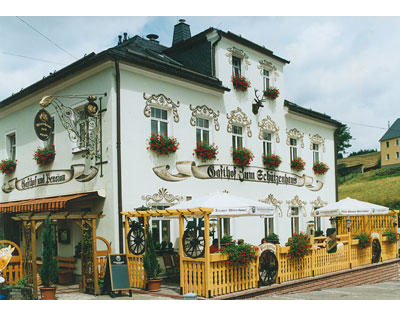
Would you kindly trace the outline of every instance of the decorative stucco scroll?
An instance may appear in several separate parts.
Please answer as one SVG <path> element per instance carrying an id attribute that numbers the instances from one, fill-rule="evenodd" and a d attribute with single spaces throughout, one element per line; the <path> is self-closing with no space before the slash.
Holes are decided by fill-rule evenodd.
<path id="1" fill-rule="evenodd" d="M 259 128 L 259 139 L 262 140 L 263 138 L 263 131 L 267 131 L 275 134 L 276 139 L 276 143 L 278 143 L 280 142 L 279 133 L 279 128 L 276 124 L 271 118 L 271 117 L 267 115 L 267 117 L 262 120 L 262 121 L 258 123 Z"/>
<path id="2" fill-rule="evenodd" d="M 245 127 L 247 129 L 247 133 L 248 137 L 252 137 L 252 133 L 250 128 L 251 122 L 248 118 L 246 114 L 238 107 L 236 110 L 232 110 L 231 112 L 227 114 L 228 121 L 227 130 L 230 133 L 232 133 L 232 125 L 237 125 Z"/>
<path id="3" fill-rule="evenodd" d="M 269 194 L 267 198 L 263 200 L 259 200 L 260 202 L 274 205 L 275 206 L 275 210 L 278 211 L 278 215 L 281 217 L 282 217 L 282 213 L 281 204 L 284 202 L 275 198 L 273 194 Z"/>
<path id="4" fill-rule="evenodd" d="M 300 140 L 301 144 L 301 148 L 304 148 L 304 144 L 303 139 L 304 137 L 304 133 L 301 133 L 300 131 L 295 128 L 289 130 L 287 129 L 286 128 L 287 138 L 286 143 L 289 147 L 290 143 L 290 138 L 295 138 L 299 140 Z"/>
<path id="5" fill-rule="evenodd" d="M 316 134 L 312 136 L 310 134 L 310 150 L 314 149 L 313 148 L 313 144 L 317 144 L 322 145 L 323 151 L 324 153 L 325 151 L 325 139 L 318 134 Z"/>
<path id="6" fill-rule="evenodd" d="M 218 119 L 220 112 L 218 111 L 215 112 L 213 109 L 205 105 L 199 106 L 195 106 L 190 105 L 190 110 L 192 111 L 192 115 L 190 121 L 191 126 L 196 126 L 196 118 L 199 117 L 205 117 L 209 119 L 214 121 L 214 126 L 216 131 L 220 131 L 220 126 L 218 120 Z"/>
<path id="7" fill-rule="evenodd" d="M 165 94 L 160 94 L 156 95 L 154 94 L 148 97 L 147 98 L 144 92 L 143 96 L 146 101 L 146 104 L 144 110 L 144 114 L 147 118 L 151 116 L 151 106 L 153 106 L 163 108 L 172 111 L 174 120 L 177 124 L 179 121 L 179 115 L 177 109 L 180 105 L 178 100 L 175 104 L 170 98 L 169 98 L 164 95 Z"/>
<path id="8" fill-rule="evenodd" d="M 234 56 L 243 59 L 245 65 L 245 69 L 248 70 L 248 66 L 251 65 L 251 64 L 248 59 L 249 59 L 248 55 L 246 54 L 244 50 L 234 47 L 232 47 L 227 49 L 228 51 L 228 53 L 226 53 L 227 58 L 228 56 L 228 61 L 231 65 L 232 63 L 232 56 Z"/>
<path id="9" fill-rule="evenodd" d="M 328 204 L 327 202 L 322 200 L 320 196 L 319 195 L 316 199 L 316 200 L 310 202 L 310 204 L 312 207 L 311 216 L 315 216 L 316 215 L 315 212 L 318 208 L 322 207 Z"/>
<path id="10" fill-rule="evenodd" d="M 298 211 L 303 210 L 303 216 L 307 216 L 307 214 L 304 206 L 308 203 L 307 202 L 300 200 L 299 196 L 298 195 L 294 195 L 296 196 L 291 200 L 286 201 L 286 202 L 288 205 L 288 207 L 287 216 L 290 217 L 292 216 L 291 212 L 291 208 L 294 207 L 300 208 L 298 209 L 300 210 Z"/>
<path id="11" fill-rule="evenodd" d="M 183 196 L 175 195 L 168 193 L 167 189 L 165 188 L 160 188 L 158 192 L 154 194 L 150 195 L 146 195 L 142 196 L 142 200 L 146 201 L 146 206 L 149 207 L 159 204 L 166 205 L 171 205 L 184 201 L 185 199 Z"/>

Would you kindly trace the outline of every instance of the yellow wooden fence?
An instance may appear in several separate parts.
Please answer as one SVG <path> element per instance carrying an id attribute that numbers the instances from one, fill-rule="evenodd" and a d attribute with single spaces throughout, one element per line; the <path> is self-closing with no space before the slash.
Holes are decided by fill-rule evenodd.
<path id="1" fill-rule="evenodd" d="M 2 271 L 2 274 L 5 279 L 5 283 L 9 285 L 14 285 L 21 279 L 22 279 L 23 272 L 22 263 L 22 254 L 21 250 L 18 246 L 18 245 L 11 241 L 5 240 L 1 240 L 0 243 L 0 249 L 6 247 L 9 245 L 16 248 L 13 252 L 12 257 L 9 263 L 6 268 Z"/>

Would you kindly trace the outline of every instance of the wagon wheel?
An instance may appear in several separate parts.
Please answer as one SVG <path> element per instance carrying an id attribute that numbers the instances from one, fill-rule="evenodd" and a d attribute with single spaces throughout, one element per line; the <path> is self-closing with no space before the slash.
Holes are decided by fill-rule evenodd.
<path id="1" fill-rule="evenodd" d="M 372 243 L 372 263 L 378 263 L 380 261 L 381 253 L 381 247 L 380 243 L 378 239 L 374 239 Z"/>
<path id="2" fill-rule="evenodd" d="M 128 248 L 131 253 L 135 255 L 140 255 L 144 253 L 145 249 L 145 237 L 144 228 L 137 222 L 133 222 L 131 229 L 129 230 L 127 238 Z"/>
<path id="3" fill-rule="evenodd" d="M 204 233 L 200 227 L 188 227 L 184 232 L 182 240 L 183 250 L 186 256 L 193 258 L 197 258 L 202 256 L 204 255 L 205 247 Z"/>
<path id="4" fill-rule="evenodd" d="M 259 276 L 260 282 L 264 285 L 269 285 L 275 283 L 276 278 L 278 273 L 278 262 L 276 257 L 274 253 L 270 251 L 267 250 L 263 252 L 262 253 L 259 260 Z"/>

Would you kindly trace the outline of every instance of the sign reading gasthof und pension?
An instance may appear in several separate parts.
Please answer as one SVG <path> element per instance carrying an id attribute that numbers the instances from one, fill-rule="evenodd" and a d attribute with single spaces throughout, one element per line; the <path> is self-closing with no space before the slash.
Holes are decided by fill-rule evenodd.
<path id="1" fill-rule="evenodd" d="M 266 183 L 280 185 L 290 185 L 299 187 L 303 186 L 312 191 L 317 191 L 321 189 L 323 185 L 322 182 L 304 174 L 302 175 L 276 170 L 271 170 L 254 166 L 244 167 L 240 167 L 235 165 L 225 164 L 209 164 L 197 166 L 195 162 L 191 161 L 178 161 L 176 164 L 177 173 L 175 174 L 171 173 L 168 165 L 154 167 L 153 170 L 155 174 L 163 180 L 175 182 L 178 181 L 182 181 L 192 177 L 205 180 L 210 179 L 232 180 L 256 182 Z"/>
<path id="2" fill-rule="evenodd" d="M 61 184 L 65 183 L 71 180 L 73 174 L 72 174 L 71 170 L 61 170 L 59 171 L 51 171 L 37 174 L 28 176 L 16 182 L 16 188 L 19 190 L 24 190 L 46 185 Z"/>

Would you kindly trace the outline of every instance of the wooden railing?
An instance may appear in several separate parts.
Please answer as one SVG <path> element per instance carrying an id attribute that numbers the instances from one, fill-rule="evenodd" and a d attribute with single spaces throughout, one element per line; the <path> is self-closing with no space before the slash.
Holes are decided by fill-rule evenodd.
<path id="1" fill-rule="evenodd" d="M 277 282 L 280 283 L 289 281 L 323 274 L 370 264 L 372 259 L 372 246 L 362 249 L 359 248 L 357 239 L 351 239 L 349 244 L 349 237 L 345 238 L 342 234 L 340 238 L 342 245 L 337 247 L 336 253 L 328 253 L 326 248 L 315 248 L 315 243 L 309 254 L 303 258 L 295 259 L 288 257 L 289 247 L 276 246 L 276 254 L 278 261 L 278 275 Z M 382 251 L 381 254 L 382 261 L 397 258 L 397 252 L 398 242 L 388 242 L 386 238 L 379 234 L 379 239 Z"/>
<path id="2" fill-rule="evenodd" d="M 195 259 L 184 257 L 180 272 L 182 275 L 181 282 L 182 294 L 191 293 L 196 293 L 200 296 L 207 297 L 208 294 L 207 291 L 205 279 L 205 259 L 203 258 Z"/>
<path id="3" fill-rule="evenodd" d="M 354 235 L 355 234 L 363 232 L 369 234 L 373 232 L 378 233 L 383 233 L 389 231 L 395 231 L 394 223 L 397 223 L 397 213 L 392 211 L 388 214 L 384 215 L 377 215 L 355 216 L 348 216 L 340 217 L 338 221 L 338 234 L 347 234 L 348 232 L 346 224 L 346 220 L 349 219 L 351 220 L 351 226 L 350 233 Z"/>
<path id="4" fill-rule="evenodd" d="M 96 260 L 96 264 L 98 272 L 99 279 L 103 279 L 105 275 L 107 261 L 107 257 L 111 252 L 111 246 L 109 242 L 104 238 L 99 236 L 96 236 L 96 251 L 95 256 Z M 97 242 L 101 241 L 105 244 L 106 248 L 105 250 L 98 250 L 99 248 Z"/>
<path id="5" fill-rule="evenodd" d="M 128 263 L 128 268 L 130 281 L 130 285 L 132 288 L 136 288 L 145 289 L 146 285 L 145 270 L 144 272 L 143 261 L 143 255 L 135 255 L 129 254 L 127 255 Z"/>
<path id="6" fill-rule="evenodd" d="M 1 240 L 0 243 L 0 249 L 6 247 L 10 245 L 15 248 L 12 255 L 13 255 L 9 263 L 5 269 L 1 272 L 6 281 L 5 280 L 6 284 L 11 285 L 15 285 L 21 279 L 22 279 L 23 272 L 22 263 L 22 254 L 20 249 L 17 244 L 11 241 L 5 240 Z"/>

